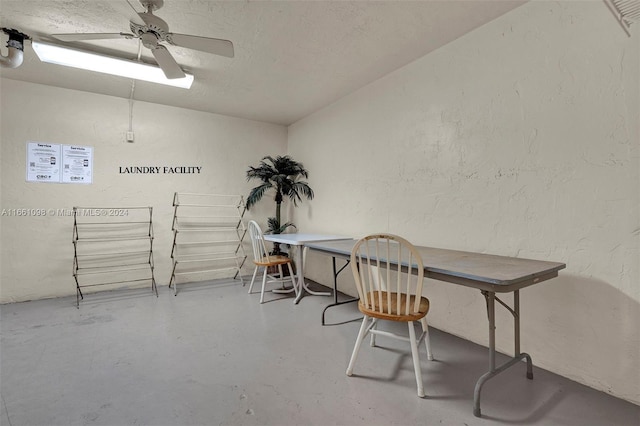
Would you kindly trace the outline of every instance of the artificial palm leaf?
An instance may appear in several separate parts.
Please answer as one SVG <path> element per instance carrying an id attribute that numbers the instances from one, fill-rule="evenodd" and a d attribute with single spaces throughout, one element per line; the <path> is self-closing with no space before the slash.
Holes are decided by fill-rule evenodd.
<path id="1" fill-rule="evenodd" d="M 281 203 L 286 195 L 295 205 L 304 198 L 311 200 L 315 196 L 307 181 L 300 180 L 308 177 L 308 172 L 302 164 L 287 156 L 265 156 L 256 167 L 250 166 L 247 172 L 247 180 L 257 179 L 263 182 L 251 190 L 247 198 L 246 204 L 247 210 L 260 201 L 265 194 L 271 190 L 275 191 L 274 198 L 276 205 L 276 218 L 269 218 L 269 230 L 276 234 L 281 233 L 294 224 L 290 223 L 281 224 Z"/>

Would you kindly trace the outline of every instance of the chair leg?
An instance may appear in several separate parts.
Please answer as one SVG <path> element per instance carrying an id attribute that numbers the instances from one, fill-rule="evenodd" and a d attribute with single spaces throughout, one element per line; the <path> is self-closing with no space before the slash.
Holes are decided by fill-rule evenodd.
<path id="1" fill-rule="evenodd" d="M 370 345 L 371 347 L 375 347 L 376 341 L 376 335 L 375 333 L 371 333 L 370 336 Z M 376 329 L 377 327 L 377 320 L 378 319 L 374 318 L 372 320 L 372 325 L 371 329 Z"/>
<path id="2" fill-rule="evenodd" d="M 249 288 L 248 292 L 250 295 L 254 284 L 254 283 L 259 267 L 256 265 L 254 270 L 251 282 Z"/>
<path id="3" fill-rule="evenodd" d="M 284 278 L 282 266 L 280 263 L 278 266 L 280 285 L 281 283 L 281 289 L 285 289 L 284 280 Z"/>
<path id="4" fill-rule="evenodd" d="M 368 317 L 365 315 L 363 318 L 361 326 L 357 337 L 351 357 L 348 366 L 346 373 L 349 376 L 351 376 L 356 359 L 361 345 L 367 333 Z"/>
<path id="5" fill-rule="evenodd" d="M 422 328 L 425 335 L 425 337 L 424 337 L 428 360 L 433 360 L 434 358 L 432 352 L 430 340 L 429 327 L 425 316 L 421 320 L 421 322 Z"/>
<path id="6" fill-rule="evenodd" d="M 415 373 L 417 385 L 417 393 L 419 397 L 425 397 L 423 386 L 421 374 L 421 370 L 419 358 L 419 354 L 417 344 L 414 326 L 413 321 L 407 323 L 408 325 L 411 348 L 412 355 Z"/>
<path id="7" fill-rule="evenodd" d="M 268 267 L 265 266 L 264 269 L 262 284 L 261 292 L 260 303 L 261 305 L 264 301 L 264 295 L 267 278 Z"/>

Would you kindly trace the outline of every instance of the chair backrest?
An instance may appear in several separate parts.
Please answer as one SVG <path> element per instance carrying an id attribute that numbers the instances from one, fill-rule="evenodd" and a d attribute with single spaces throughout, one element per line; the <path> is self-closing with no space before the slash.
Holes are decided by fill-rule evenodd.
<path id="1" fill-rule="evenodd" d="M 255 220 L 251 220 L 248 225 L 250 238 L 252 243 L 254 261 L 269 261 L 268 256 L 268 252 L 266 249 L 265 242 L 263 237 L 263 233 L 259 225 Z"/>
<path id="2" fill-rule="evenodd" d="M 354 246 L 351 253 L 351 266 L 361 304 L 367 309 L 385 314 L 397 313 L 407 315 L 417 312 L 420 304 L 424 279 L 424 268 L 422 259 L 418 251 L 410 242 L 403 238 L 392 234 L 374 234 L 362 238 Z M 416 297 L 406 297 L 401 295 L 413 295 Z M 392 300 L 395 305 L 395 310 L 392 304 Z"/>

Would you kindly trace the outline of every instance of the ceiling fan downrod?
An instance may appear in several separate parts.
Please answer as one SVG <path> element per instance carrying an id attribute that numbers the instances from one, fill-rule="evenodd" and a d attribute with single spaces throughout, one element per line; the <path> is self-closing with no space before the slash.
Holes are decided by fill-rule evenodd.
<path id="1" fill-rule="evenodd" d="M 164 3 L 164 0 L 139 0 L 140 4 L 143 6 L 147 13 L 150 13 L 163 7 Z"/>

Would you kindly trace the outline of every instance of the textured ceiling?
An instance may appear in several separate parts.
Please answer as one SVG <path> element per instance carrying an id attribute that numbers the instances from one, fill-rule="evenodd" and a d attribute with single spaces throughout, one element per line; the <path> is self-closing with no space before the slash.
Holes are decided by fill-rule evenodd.
<path id="1" fill-rule="evenodd" d="M 234 42 L 235 58 L 227 58 L 171 46 L 170 50 L 184 70 L 194 74 L 195 81 L 190 91 L 143 82 L 136 83 L 134 97 L 138 100 L 288 125 L 400 67 L 438 48 L 522 4 L 525 0 L 510 1 L 484 0 L 458 1 L 233 1 L 165 0 L 164 7 L 154 13 L 167 22 L 171 32 L 228 39 Z M 0 0 L 0 26 L 19 30 L 35 39 L 63 44 L 50 38 L 50 34 L 77 32 L 129 32 L 128 19 L 114 3 L 126 0 Z M 128 98 L 131 92 L 131 80 L 39 62 L 29 43 L 25 43 L 25 62 L 17 69 L 0 68 L 1 77 Z M 131 59 L 137 56 L 138 40 L 104 40 L 68 44 L 73 47 L 96 51 Z M 143 48 L 142 60 L 153 63 L 153 57 Z M 6 36 L 2 34 L 2 54 L 6 55 Z"/>

